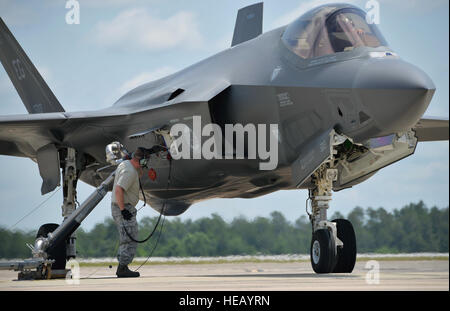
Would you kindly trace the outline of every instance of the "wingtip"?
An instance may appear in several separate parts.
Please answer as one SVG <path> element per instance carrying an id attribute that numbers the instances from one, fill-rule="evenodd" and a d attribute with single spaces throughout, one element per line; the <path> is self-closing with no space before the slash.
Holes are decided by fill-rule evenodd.
<path id="1" fill-rule="evenodd" d="M 240 11 L 251 8 L 255 8 L 259 6 L 263 7 L 264 2 L 257 2 L 259 3 L 255 3 L 241 8 L 237 11 Z"/>

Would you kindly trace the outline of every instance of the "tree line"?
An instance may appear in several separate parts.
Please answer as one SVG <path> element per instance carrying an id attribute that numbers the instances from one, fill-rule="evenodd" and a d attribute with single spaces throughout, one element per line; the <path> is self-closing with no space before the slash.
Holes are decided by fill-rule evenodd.
<path id="1" fill-rule="evenodd" d="M 241 217 L 234 218 L 231 222 L 227 222 L 217 214 L 196 220 L 165 219 L 158 244 L 153 253 L 155 257 L 217 256 L 271 254 L 309 254 L 311 235 L 311 224 L 305 215 L 292 222 L 288 221 L 282 213 L 274 211 L 269 217 L 257 217 L 252 220 Z M 402 208 L 389 212 L 382 208 L 377 209 L 356 207 L 345 217 L 337 211 L 330 219 L 347 218 L 352 222 L 356 233 L 358 252 L 390 253 L 405 252 L 448 252 L 449 224 L 449 208 L 427 208 L 423 202 L 409 204 Z M 77 245 L 78 257 L 115 257 L 118 245 L 118 234 L 116 226 L 112 219 L 108 218 L 104 223 L 99 223 L 90 231 L 79 229 L 77 233 Z M 36 231 L 23 232 L 19 230 L 11 231 L 0 227 L 0 258 L 30 258 L 30 251 L 24 244 L 34 242 Z M 139 223 L 140 240 L 153 230 L 158 217 L 145 217 Z M 159 228 L 149 242 L 138 245 L 137 257 L 147 257 L 153 249 L 159 234 Z"/>

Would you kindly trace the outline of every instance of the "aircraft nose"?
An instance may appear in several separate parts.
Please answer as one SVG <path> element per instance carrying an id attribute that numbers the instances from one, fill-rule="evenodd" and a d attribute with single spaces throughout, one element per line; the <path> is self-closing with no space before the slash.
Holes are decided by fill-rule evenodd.
<path id="1" fill-rule="evenodd" d="M 417 67 L 404 61 L 397 59 L 372 59 L 360 69 L 354 83 L 362 101 L 364 108 L 375 121 L 376 125 L 383 134 L 388 134 L 409 129 L 416 124 L 426 110 L 430 102 L 435 91 L 435 85 L 431 79 L 427 74 Z"/>

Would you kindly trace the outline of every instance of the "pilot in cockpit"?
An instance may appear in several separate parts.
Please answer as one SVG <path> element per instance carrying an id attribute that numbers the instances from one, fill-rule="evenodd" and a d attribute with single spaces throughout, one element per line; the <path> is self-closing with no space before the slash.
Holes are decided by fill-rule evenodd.
<path id="1" fill-rule="evenodd" d="M 290 50 L 303 59 L 310 59 L 336 53 L 353 51 L 354 49 L 362 47 L 374 48 L 387 45 L 385 40 L 375 25 L 367 23 L 365 11 L 355 8 L 348 8 L 336 9 L 331 6 L 326 6 L 305 14 L 290 24 L 283 33 L 282 40 Z"/>
<path id="2" fill-rule="evenodd" d="M 365 41 L 365 30 L 356 26 L 352 19 L 345 15 L 341 14 L 336 17 L 335 21 L 329 24 L 328 28 L 330 41 L 334 48 L 335 52 L 340 52 L 347 51 L 359 46 L 363 46 Z"/>

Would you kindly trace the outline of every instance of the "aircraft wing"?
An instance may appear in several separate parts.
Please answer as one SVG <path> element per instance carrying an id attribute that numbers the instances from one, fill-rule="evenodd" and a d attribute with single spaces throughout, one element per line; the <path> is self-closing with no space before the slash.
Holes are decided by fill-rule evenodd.
<path id="1" fill-rule="evenodd" d="M 420 119 L 414 128 L 418 140 L 423 142 L 430 141 L 442 141 L 449 140 L 449 119 L 429 117 L 424 118 Z"/>
<path id="2" fill-rule="evenodd" d="M 148 107 L 136 106 L 118 107 L 114 106 L 108 109 L 85 112 L 57 112 L 20 115 L 0 116 L 0 155 L 27 157 L 36 160 L 39 150 L 53 144 L 56 148 L 63 147 L 70 147 L 89 155 L 99 163 L 105 163 L 105 146 L 114 141 L 120 141 L 125 144 L 129 143 L 129 148 L 136 147 L 131 140 L 138 133 L 147 133 L 152 129 L 170 126 L 171 121 L 192 119 L 192 115 L 200 115 L 205 122 L 211 122 L 208 102 L 213 98 L 227 89 L 229 84 L 221 81 L 217 83 L 212 83 L 200 92 L 191 93 L 187 91 L 180 97 Z"/>
<path id="3" fill-rule="evenodd" d="M 159 128 L 169 125 L 169 120 L 188 118 L 195 114 L 203 116 L 208 121 L 209 109 L 207 102 L 184 102 L 166 103 L 156 106 L 139 110 L 123 109 L 108 109 L 101 111 L 70 113 L 51 113 L 4 116 L 0 116 L 0 155 L 5 155 L 34 158 L 35 160 L 38 150 L 52 143 L 57 147 L 71 147 L 90 155 L 100 163 L 105 162 L 105 146 L 113 141 L 120 141 L 125 144 L 137 133 L 145 132 L 149 129 Z"/>
<path id="4" fill-rule="evenodd" d="M 121 141 L 130 151 L 146 142 L 139 139 L 132 140 L 130 137 L 149 128 L 160 128 L 167 125 L 168 121 L 179 117 L 179 113 L 187 117 L 192 116 L 192 112 L 206 116 L 209 112 L 207 102 L 184 102 L 179 104 L 167 105 L 143 111 L 130 113 L 111 110 L 107 113 L 101 114 L 95 112 L 90 114 L 84 113 L 53 113 L 7 116 L 0 116 L 0 155 L 24 157 L 30 158 L 38 164 L 40 174 L 43 179 L 43 184 L 41 189 L 42 195 L 55 189 L 59 182 L 59 171 L 58 150 L 67 147 L 71 147 L 84 156 L 87 161 L 86 165 L 95 164 L 99 167 L 106 165 L 105 154 L 105 146 L 114 141 Z"/>
<path id="5" fill-rule="evenodd" d="M 38 149 L 50 143 L 60 143 L 60 141 L 51 130 L 57 129 L 67 120 L 63 113 L 49 113 L 47 114 L 0 116 L 0 154 L 5 155 L 34 158 Z"/>
<path id="6" fill-rule="evenodd" d="M 96 142 L 104 136 L 104 132 L 109 125 L 116 124 L 119 128 L 129 117 L 124 114 L 107 114 L 100 116 L 95 113 L 89 115 L 86 113 L 45 113 L 41 114 L 18 115 L 6 116 L 0 116 L 0 154 L 6 155 L 35 158 L 38 150 L 46 145 L 53 144 L 57 146 L 70 146 L 83 151 L 84 147 Z M 83 147 L 83 142 L 87 143 Z"/>

